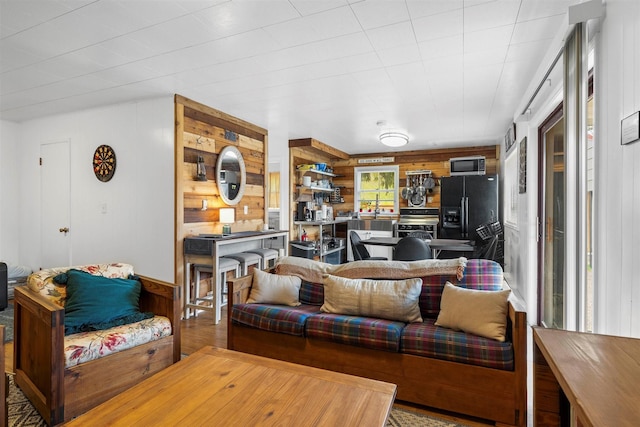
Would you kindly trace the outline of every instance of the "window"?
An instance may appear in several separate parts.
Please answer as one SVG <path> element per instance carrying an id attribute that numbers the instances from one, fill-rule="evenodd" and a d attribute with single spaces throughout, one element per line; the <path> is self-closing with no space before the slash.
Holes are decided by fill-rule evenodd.
<path id="1" fill-rule="evenodd" d="M 379 214 L 388 214 L 398 212 L 399 167 L 400 166 L 376 166 L 374 167 L 358 167 L 354 169 L 355 174 L 354 178 L 355 184 L 354 209 L 363 216 L 372 215 L 376 215 L 376 207 Z"/>
<path id="2" fill-rule="evenodd" d="M 268 189 L 269 193 L 268 202 L 268 209 L 279 209 L 280 205 L 280 172 L 269 172 L 269 184 Z"/>

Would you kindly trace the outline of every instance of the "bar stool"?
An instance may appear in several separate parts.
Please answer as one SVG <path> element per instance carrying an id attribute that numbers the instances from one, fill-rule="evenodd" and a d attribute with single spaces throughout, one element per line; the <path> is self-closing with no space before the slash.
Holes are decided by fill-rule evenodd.
<path id="1" fill-rule="evenodd" d="M 278 251 L 274 249 L 264 248 L 258 248 L 254 249 L 250 249 L 245 252 L 254 253 L 260 255 L 262 259 L 262 269 L 265 269 L 275 266 L 275 262 L 279 255 Z M 273 266 L 270 263 L 270 261 L 273 261 Z"/>
<path id="2" fill-rule="evenodd" d="M 214 320 L 217 325 L 221 317 L 221 306 L 227 303 L 223 297 L 223 293 L 226 288 L 227 272 L 234 272 L 235 277 L 240 277 L 240 261 L 231 258 L 221 257 L 218 260 L 218 267 L 221 277 L 221 281 L 216 280 L 212 277 L 213 282 L 211 292 L 211 298 L 207 297 L 200 297 L 200 274 L 204 272 L 207 273 L 212 273 L 213 269 L 211 265 L 198 264 L 194 265 L 194 272 L 195 280 L 193 304 L 198 306 L 198 309 L 209 310 L 214 311 Z M 206 301 L 212 305 L 197 305 L 199 301 Z M 197 309 L 194 309 L 194 316 L 197 316 Z"/>
<path id="3" fill-rule="evenodd" d="M 243 252 L 239 253 L 228 254 L 224 257 L 234 259 L 240 262 L 241 275 L 244 276 L 248 275 L 248 270 L 250 266 L 255 265 L 257 269 L 262 269 L 262 258 L 259 254 L 247 252 Z"/>

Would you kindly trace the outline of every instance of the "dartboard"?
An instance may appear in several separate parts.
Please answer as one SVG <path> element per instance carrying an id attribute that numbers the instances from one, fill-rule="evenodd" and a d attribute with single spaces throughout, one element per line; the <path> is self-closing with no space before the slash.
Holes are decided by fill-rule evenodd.
<path id="1" fill-rule="evenodd" d="M 114 151 L 109 145 L 100 145 L 95 151 L 93 159 L 93 166 L 94 172 L 99 181 L 105 182 L 110 181 L 115 172 L 116 166 L 116 156 Z"/>

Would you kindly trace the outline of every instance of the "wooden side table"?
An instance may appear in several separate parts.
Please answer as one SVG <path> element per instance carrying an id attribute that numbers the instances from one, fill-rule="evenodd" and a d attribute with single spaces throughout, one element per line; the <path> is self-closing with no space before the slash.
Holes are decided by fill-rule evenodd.
<path id="1" fill-rule="evenodd" d="M 555 426 L 571 425 L 584 426 L 639 426 L 640 419 L 640 339 L 584 333 L 533 327 L 534 347 L 534 425 Z"/>

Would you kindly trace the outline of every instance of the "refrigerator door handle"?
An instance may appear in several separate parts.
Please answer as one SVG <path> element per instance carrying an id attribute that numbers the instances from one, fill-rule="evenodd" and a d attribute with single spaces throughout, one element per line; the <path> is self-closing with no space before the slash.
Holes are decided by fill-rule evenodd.
<path id="1" fill-rule="evenodd" d="M 460 227 L 461 237 L 463 238 L 465 237 L 466 227 L 466 216 L 467 218 L 465 207 L 465 197 L 462 197 L 460 203 Z"/>
<path id="2" fill-rule="evenodd" d="M 469 198 L 465 196 L 464 200 L 465 206 L 464 210 L 465 214 L 464 221 L 464 233 L 463 237 L 468 239 L 469 235 Z"/>

